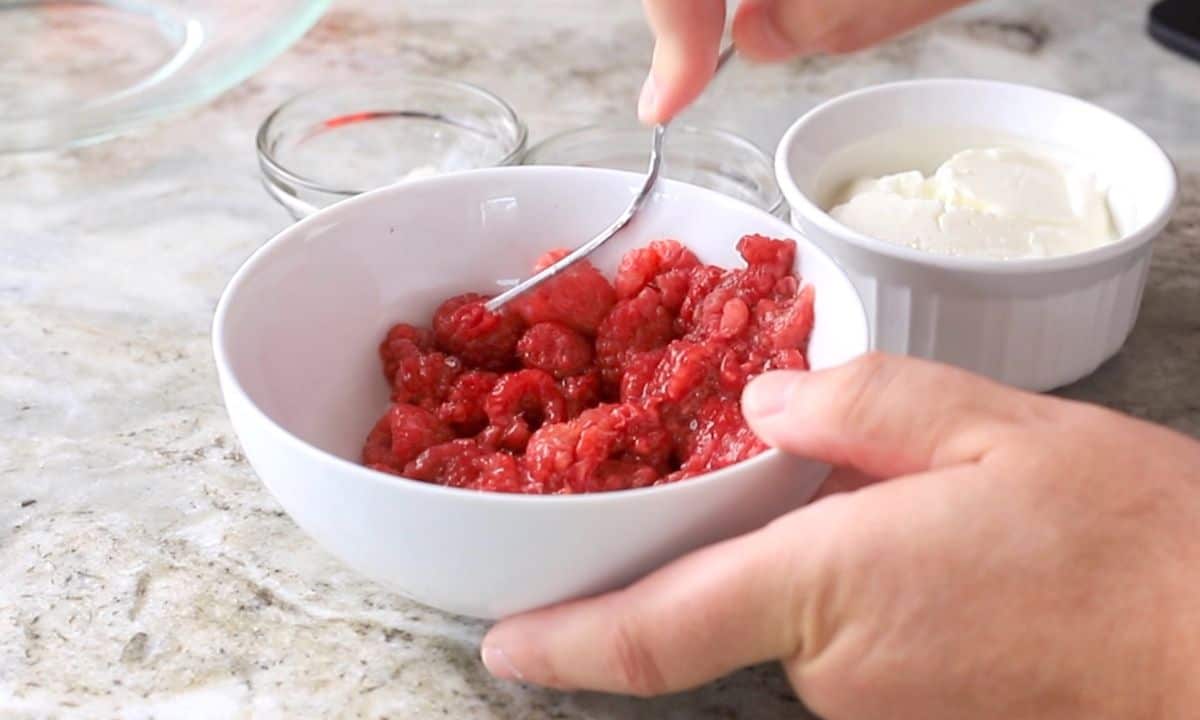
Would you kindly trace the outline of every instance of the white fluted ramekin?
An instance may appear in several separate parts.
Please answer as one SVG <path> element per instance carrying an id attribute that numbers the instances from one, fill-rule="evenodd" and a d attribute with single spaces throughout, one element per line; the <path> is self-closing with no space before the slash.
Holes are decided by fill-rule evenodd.
<path id="1" fill-rule="evenodd" d="M 827 102 L 803 116 L 787 131 L 776 152 L 776 177 L 789 205 L 793 223 L 844 267 L 862 298 L 870 319 L 873 348 L 946 362 L 1024 389 L 1045 391 L 1085 377 L 1121 348 L 1135 323 L 1150 262 L 1153 239 L 1163 230 L 1175 205 L 1177 180 L 1171 161 L 1149 136 L 1122 118 L 1076 98 L 1036 88 L 989 81 L 948 79 L 905 82 L 868 88 Z M 1110 205 L 1122 239 L 1086 252 L 1051 258 L 997 260 L 932 254 L 868 237 L 843 226 L 825 212 L 840 187 L 855 176 L 919 169 L 929 171 L 955 151 L 987 143 L 1000 136 L 1056 148 L 1080 160 L 1110 187 Z M 870 139 L 887 135 L 911 140 L 871 148 Z"/>

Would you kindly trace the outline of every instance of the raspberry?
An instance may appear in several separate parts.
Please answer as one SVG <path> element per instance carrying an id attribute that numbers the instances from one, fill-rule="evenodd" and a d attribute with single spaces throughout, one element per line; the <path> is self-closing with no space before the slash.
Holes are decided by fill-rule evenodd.
<path id="1" fill-rule="evenodd" d="M 538 492 L 540 488 L 532 486 L 524 470 L 520 465 L 517 459 L 508 453 L 496 452 L 482 458 L 478 461 L 479 475 L 475 487 L 480 490 L 511 493 Z"/>
<path id="2" fill-rule="evenodd" d="M 427 448 L 450 439 L 453 434 L 433 414 L 417 406 L 405 404 L 394 404 L 377 423 L 369 436 L 363 452 L 364 463 L 368 465 L 381 465 L 398 470 Z"/>
<path id="3" fill-rule="evenodd" d="M 448 394 L 452 385 L 462 370 L 462 363 L 457 357 L 448 356 L 438 351 L 426 354 L 411 354 L 399 360 L 392 384 L 392 402 L 409 403 L 434 411 Z"/>
<path id="4" fill-rule="evenodd" d="M 791 274 L 778 280 L 773 291 L 773 295 L 776 299 L 783 298 L 791 298 L 795 296 L 799 288 L 799 282 L 797 278 Z"/>
<path id="5" fill-rule="evenodd" d="M 517 451 L 523 450 L 531 434 L 543 425 L 562 422 L 566 416 L 566 401 L 554 378 L 542 370 L 528 369 L 511 373 L 501 377 L 487 398 L 484 405 L 491 427 L 499 432 L 499 437 L 493 441 L 502 447 Z"/>
<path id="6" fill-rule="evenodd" d="M 591 343 L 582 335 L 561 323 L 553 322 L 543 322 L 533 326 L 523 334 L 517 346 L 517 355 L 526 367 L 539 369 L 547 372 L 559 379 L 582 373 L 591 366 L 593 353 Z"/>
<path id="7" fill-rule="evenodd" d="M 439 419 L 454 429 L 461 438 L 476 435 L 488 425 L 488 419 L 484 406 L 487 397 L 499 379 L 499 374 L 485 371 L 467 371 L 457 378 L 437 412 Z"/>
<path id="8" fill-rule="evenodd" d="M 677 328 L 678 334 L 683 335 L 692 331 L 696 321 L 696 313 L 703 302 L 726 275 L 726 271 L 714 266 L 701 266 L 692 270 L 690 275 L 688 288 L 678 310 Z"/>
<path id="9" fill-rule="evenodd" d="M 661 293 L 663 306 L 673 313 L 678 313 L 689 291 L 693 279 L 696 275 L 693 268 L 681 268 L 667 271 L 657 276 L 654 281 L 653 285 Z"/>
<path id="10" fill-rule="evenodd" d="M 659 470 L 652 466 L 627 460 L 605 460 L 598 465 L 590 477 L 586 491 L 593 492 L 599 492 L 632 489 L 654 485 L 660 476 Z"/>
<path id="11" fill-rule="evenodd" d="M 406 465 L 404 469 L 404 475 L 412 479 L 443 484 L 453 487 L 463 487 L 474 483 L 477 479 L 478 473 L 475 465 L 476 461 L 489 453 L 471 440 L 460 439 L 430 447 Z"/>
<path id="12" fill-rule="evenodd" d="M 544 322 L 556 321 L 586 335 L 594 335 L 601 322 L 615 303 L 616 299 L 613 287 L 596 268 L 586 261 L 580 261 L 553 279 L 513 301 L 512 305 L 529 326 Z M 540 270 L 566 255 L 567 251 L 558 249 L 542 257 L 534 269 Z"/>
<path id="13" fill-rule="evenodd" d="M 730 394 L 735 395 L 746 385 L 752 375 L 761 374 L 766 362 L 766 358 L 752 353 L 747 357 L 743 358 L 738 348 L 725 348 L 720 359 L 718 369 L 718 386 Z"/>
<path id="14" fill-rule="evenodd" d="M 695 255 L 673 240 L 658 241 L 623 257 L 614 287 L 586 262 L 513 304 L 512 312 L 489 313 L 480 294 L 461 295 L 444 302 L 433 318 L 433 332 L 402 323 L 391 327 L 378 350 L 395 402 L 369 433 L 362 451 L 363 464 L 376 470 L 456 487 L 490 491 L 545 494 L 613 491 L 671 482 L 718 469 L 753 456 L 764 449 L 740 413 L 740 393 L 750 378 L 769 369 L 807 369 L 807 348 L 813 325 L 813 292 L 794 275 L 795 244 L 748 234 L 737 245 L 748 267 L 730 270 L 700 264 Z M 542 267 L 565 254 L 560 250 L 541 259 Z"/>
<path id="15" fill-rule="evenodd" d="M 669 311 L 662 306 L 660 293 L 652 288 L 645 288 L 636 296 L 618 303 L 602 324 L 598 332 L 596 342 L 596 357 L 606 383 L 616 388 L 620 382 L 622 363 L 630 353 L 643 352 L 666 345 L 674 336 L 673 319 Z"/>
<path id="16" fill-rule="evenodd" d="M 449 299 L 439 307 L 433 318 L 434 334 L 438 347 L 445 352 L 458 355 L 468 366 L 493 370 L 500 370 L 513 366 L 515 359 L 515 348 L 522 331 L 522 323 L 518 316 L 506 310 L 491 312 L 484 307 L 485 296 L 469 293 Z"/>
<path id="17" fill-rule="evenodd" d="M 698 392 L 706 393 L 712 390 L 718 377 L 718 370 L 725 353 L 722 346 L 715 344 L 699 344 L 681 340 L 669 345 L 650 382 L 652 391 L 660 395 L 664 401 L 675 403 L 683 403 L 688 396 Z"/>
<path id="18" fill-rule="evenodd" d="M 726 312 L 730 303 L 739 303 L 746 308 L 749 316 L 749 309 L 770 296 L 778 279 L 762 268 L 754 267 L 749 269 L 727 271 L 694 307 L 690 330 L 685 336 L 698 341 L 710 338 L 733 337 L 724 333 L 730 329 L 744 329 L 746 325 L 726 327 Z"/>
<path id="19" fill-rule="evenodd" d="M 721 313 L 715 336 L 721 339 L 730 339 L 739 336 L 748 328 L 750 320 L 750 307 L 740 298 L 734 298 L 725 302 L 721 309 Z"/>
<path id="20" fill-rule="evenodd" d="M 567 419 L 573 419 L 586 410 L 596 406 L 601 401 L 601 377 L 599 371 L 593 368 L 583 374 L 566 378 L 561 381 L 562 390 L 566 403 Z"/>
<path id="21" fill-rule="evenodd" d="M 649 351 L 632 353 L 627 356 L 623 365 L 619 396 L 620 402 L 633 403 L 642 401 L 655 391 L 651 385 L 659 364 L 662 360 L 666 353 L 666 348 L 658 348 Z"/>
<path id="22" fill-rule="evenodd" d="M 618 268 L 614 284 L 617 298 L 622 300 L 634 297 L 644 288 L 654 283 L 659 276 L 669 271 L 690 269 L 699 265 L 699 261 L 693 253 L 676 241 L 668 240 L 652 241 L 648 247 L 628 251 L 623 257 Z"/>
<path id="23" fill-rule="evenodd" d="M 387 413 L 376 422 L 368 435 L 362 451 L 362 463 L 370 468 L 387 472 L 394 472 L 395 468 L 402 467 L 403 463 L 399 462 L 391 451 L 391 435 L 389 419 Z"/>
<path id="24" fill-rule="evenodd" d="M 490 451 L 471 440 L 460 439 L 433 446 L 425 451 L 405 467 L 404 474 L 412 479 L 469 489 L 515 493 L 534 491 L 518 461 L 507 453 Z"/>
<path id="25" fill-rule="evenodd" d="M 793 271 L 796 246 L 794 241 L 785 239 L 774 239 L 760 235 L 755 234 L 743 236 L 738 242 L 737 249 L 750 268 L 763 268 L 778 278 L 790 275 Z"/>
<path id="26" fill-rule="evenodd" d="M 767 362 L 764 369 L 771 370 L 789 369 L 796 370 L 808 370 L 809 366 L 804 351 L 797 349 L 780 350 L 773 354 Z"/>
<path id="27" fill-rule="evenodd" d="M 755 337 L 756 345 L 768 351 L 791 350 L 806 350 L 809 338 L 815 321 L 814 294 L 812 286 L 804 286 L 794 298 L 778 302 L 767 300 L 760 302 L 755 308 L 755 322 L 758 327 Z"/>
<path id="28" fill-rule="evenodd" d="M 707 400 L 698 410 L 686 436 L 680 444 L 680 454 L 683 459 L 679 477 L 690 477 L 734 464 L 754 456 L 766 449 L 766 445 L 754 435 L 745 422 L 738 401 L 734 399 L 713 397 Z"/>
<path id="29" fill-rule="evenodd" d="M 415 352 L 419 353 L 431 350 L 433 346 L 433 335 L 431 331 L 403 323 L 399 323 L 391 327 L 379 347 L 379 352 L 382 362 L 384 375 L 390 383 L 393 379 L 400 359 Z"/>
<path id="30" fill-rule="evenodd" d="M 573 493 L 606 490 L 624 489 L 647 481 L 647 472 L 638 470 L 632 475 L 618 477 L 618 468 L 648 467 L 657 476 L 667 469 L 671 450 L 671 440 L 654 413 L 631 404 L 603 405 L 585 412 L 573 421 L 544 426 L 531 437 L 522 461 L 532 480 L 551 492 Z M 606 461 L 616 461 L 624 465 L 605 465 Z M 605 470 L 597 474 L 604 465 Z"/>
<path id="31" fill-rule="evenodd" d="M 668 347 L 646 387 L 646 393 L 641 402 L 652 408 L 657 409 L 665 426 L 678 443 L 685 436 L 699 409 L 708 399 L 721 393 L 721 366 L 730 349 L 719 344 L 698 344 L 683 340 L 674 342 Z"/>
<path id="32" fill-rule="evenodd" d="M 753 266 L 744 270 L 733 271 L 737 277 L 737 295 L 750 306 L 762 299 L 772 297 L 779 283 L 779 279 L 770 267 Z"/>

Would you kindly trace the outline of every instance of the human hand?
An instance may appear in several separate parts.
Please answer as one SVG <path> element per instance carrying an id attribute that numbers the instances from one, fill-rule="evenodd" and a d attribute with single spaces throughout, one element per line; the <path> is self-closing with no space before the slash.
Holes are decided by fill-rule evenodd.
<path id="1" fill-rule="evenodd" d="M 731 32 L 740 55 L 755 61 L 778 61 L 805 54 L 842 53 L 864 48 L 914 27 L 946 11 L 963 4 L 968 0 L 795 0 L 742 0 L 736 11 Z M 694 100 L 713 77 L 725 20 L 726 0 L 643 0 L 646 14 L 656 39 L 652 68 L 642 90 L 638 105 L 639 119 L 648 124 L 667 121 Z"/>
<path id="2" fill-rule="evenodd" d="M 1011 390 L 964 372 L 916 360 L 872 355 L 833 370 L 767 373 L 748 386 L 743 407 L 752 427 L 771 445 L 884 480 L 826 497 L 749 534 L 690 554 L 623 590 L 518 616 L 498 623 L 483 640 L 483 661 L 495 675 L 563 689 L 588 689 L 647 696 L 688 689 L 750 664 L 779 658 L 801 699 L 826 720 L 877 718 L 1157 718 L 1193 716 L 1200 701 L 1200 573 L 1200 442 L 1097 407 Z"/>

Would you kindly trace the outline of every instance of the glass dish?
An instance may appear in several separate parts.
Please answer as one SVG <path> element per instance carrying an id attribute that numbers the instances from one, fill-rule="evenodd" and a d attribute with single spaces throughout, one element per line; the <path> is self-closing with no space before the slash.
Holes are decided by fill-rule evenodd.
<path id="1" fill-rule="evenodd" d="M 257 149 L 267 191 L 297 219 L 345 198 L 408 179 L 464 170 L 515 164 L 526 146 L 526 126 L 503 100 L 482 89 L 465 83 L 396 73 L 382 73 L 368 81 L 333 85 L 305 93 L 283 104 L 266 118 L 257 135 Z"/>
<path id="2" fill-rule="evenodd" d="M 323 13 L 330 0 L 259 0 L 251 3 L 226 0 L 0 0 L 0 139 L 0 153 L 54 149 L 102 139 L 176 111 L 205 102 L 247 78 L 301 37 Z"/>
<path id="3" fill-rule="evenodd" d="M 778 216 L 784 209 L 783 197 L 776 183 L 771 159 L 749 140 L 725 131 L 686 125 L 672 125 L 665 136 L 662 176 L 714 190 L 759 207 Z M 648 128 L 630 123 L 626 125 L 596 125 L 566 131 L 543 140 L 528 151 L 522 162 L 527 165 L 551 165 L 584 166 L 626 170 L 641 173 L 646 171 L 652 136 Z"/>

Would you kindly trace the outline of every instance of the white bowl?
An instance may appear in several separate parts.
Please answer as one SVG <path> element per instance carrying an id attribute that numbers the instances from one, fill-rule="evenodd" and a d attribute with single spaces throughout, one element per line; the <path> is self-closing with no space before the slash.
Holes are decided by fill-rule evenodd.
<path id="1" fill-rule="evenodd" d="M 366 469 L 357 463 L 364 437 L 386 405 L 388 392 L 378 367 L 377 344 L 394 321 L 426 322 L 441 299 L 466 290 L 494 291 L 498 280 L 521 277 L 544 250 L 576 244 L 606 225 L 632 197 L 641 177 L 623 172 L 587 168 L 519 167 L 464 172 L 377 190 L 327 208 L 282 232 L 257 252 L 234 276 L 217 308 L 213 331 L 216 362 L 228 412 L 250 463 L 292 518 L 326 549 L 366 575 L 424 604 L 464 615 L 493 618 L 617 587 L 692 549 L 751 530 L 807 501 L 828 472 L 823 465 L 771 451 L 735 467 L 667 486 L 588 496 L 528 497 L 460 490 L 394 477 Z M 687 243 L 703 260 L 728 266 L 739 263 L 734 242 L 746 232 L 797 238 L 798 268 L 816 291 L 816 321 L 809 354 L 814 368 L 840 364 L 868 349 L 866 317 L 850 282 L 832 260 L 776 217 L 713 192 L 681 183 L 662 182 L 637 220 L 596 259 L 610 273 L 621 251 L 667 235 Z"/>
<path id="2" fill-rule="evenodd" d="M 1121 348 L 1136 319 L 1151 255 L 1151 241 L 1166 225 L 1175 203 L 1176 175 L 1169 158 L 1145 133 L 1121 118 L 1081 100 L 1037 88 L 979 80 L 926 80 L 883 85 L 852 93 L 816 107 L 791 126 L 776 151 L 776 173 L 795 225 L 837 260 L 850 275 L 868 311 L 874 348 L 950 363 L 1018 387 L 1041 391 L 1064 385 L 1089 374 Z M 825 212 L 840 187 L 851 178 L 918 169 L 928 172 L 956 151 L 999 139 L 1013 138 L 1054 148 L 1083 163 L 1110 187 L 1110 204 L 1122 239 L 1084 253 L 1045 259 L 996 260 L 937 255 L 867 237 L 844 226 Z M 889 136 L 897 142 L 870 142 Z"/>

